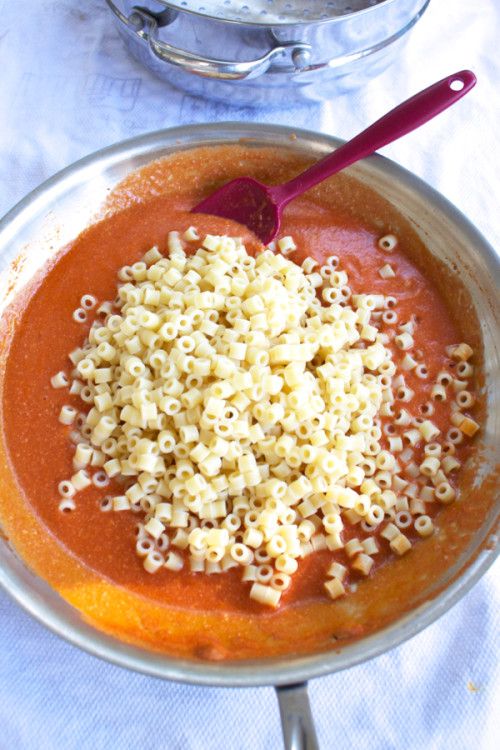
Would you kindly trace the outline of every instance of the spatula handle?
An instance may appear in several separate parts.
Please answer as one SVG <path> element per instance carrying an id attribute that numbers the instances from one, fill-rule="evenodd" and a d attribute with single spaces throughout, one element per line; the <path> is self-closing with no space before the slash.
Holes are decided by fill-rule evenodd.
<path id="1" fill-rule="evenodd" d="M 300 194 L 339 171 L 417 128 L 462 98 L 476 83 L 476 76 L 470 70 L 463 70 L 447 77 L 425 89 L 399 105 L 335 151 L 289 182 L 271 189 L 273 198 L 284 205 Z"/>

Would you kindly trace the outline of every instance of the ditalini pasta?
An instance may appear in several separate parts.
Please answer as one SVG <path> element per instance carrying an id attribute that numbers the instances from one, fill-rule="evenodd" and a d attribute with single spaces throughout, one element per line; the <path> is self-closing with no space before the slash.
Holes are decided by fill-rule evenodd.
<path id="1" fill-rule="evenodd" d="M 472 349 L 462 342 L 448 352 L 456 364 L 454 373 L 443 372 L 424 385 L 428 396 L 420 417 L 410 413 L 414 393 L 405 380 L 412 371 L 424 382 L 430 375 L 415 346 L 416 321 L 398 321 L 396 298 L 377 294 L 352 294 L 347 275 L 333 254 L 322 268 L 310 257 L 299 266 L 286 257 L 298 248 L 290 235 L 252 258 L 238 238 L 208 235 L 201 241 L 195 226 L 183 233 L 170 232 L 168 258 L 152 247 L 141 261 L 120 269 L 117 299 L 100 303 L 92 294 L 83 295 L 73 317 L 82 324 L 92 320 L 83 346 L 70 353 L 71 373 L 59 372 L 50 380 L 53 388 L 65 388 L 82 402 L 81 411 L 65 404 L 58 418 L 67 427 L 74 450 L 74 474 L 58 483 L 60 511 L 71 512 L 88 485 L 104 489 L 101 510 L 141 514 L 135 549 L 147 573 L 188 567 L 193 574 L 219 574 L 238 566 L 251 599 L 274 608 L 291 585 L 301 559 L 322 549 L 332 555 L 325 573 L 325 591 L 333 600 L 349 592 L 349 574 L 360 577 L 372 574 L 382 548 L 400 557 L 412 548 L 412 539 L 433 535 L 432 505 L 452 503 L 457 494 L 451 476 L 460 466 L 453 447 L 480 427 L 465 411 L 475 404 L 468 380 L 473 374 Z M 433 401 L 450 401 L 450 429 L 445 437 L 432 421 Z M 380 250 L 390 253 L 397 247 L 397 237 L 388 234 L 379 241 Z M 378 270 L 383 279 L 393 278 L 398 271 L 388 262 Z M 196 243 L 196 252 L 188 254 L 184 243 Z"/>

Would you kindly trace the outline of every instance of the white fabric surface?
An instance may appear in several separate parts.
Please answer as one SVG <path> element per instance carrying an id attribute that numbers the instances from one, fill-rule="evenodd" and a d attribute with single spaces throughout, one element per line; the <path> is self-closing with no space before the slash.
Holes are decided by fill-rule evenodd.
<path id="1" fill-rule="evenodd" d="M 428 181 L 464 211 L 493 244 L 500 248 L 500 224 L 497 197 L 500 192 L 500 156 L 496 131 L 500 117 L 500 55 L 500 7 L 497 0 L 434 2 L 412 34 L 399 63 L 359 92 L 319 105 L 300 106 L 281 111 L 238 109 L 190 97 L 155 79 L 125 53 L 102 0 L 0 0 L 0 215 L 39 183 L 71 162 L 103 146 L 140 133 L 182 123 L 244 119 L 291 124 L 349 137 L 399 101 L 448 73 L 467 67 L 474 69 L 480 82 L 461 104 L 383 152 Z M 5 750 L 128 750 L 132 748 L 205 750 L 250 748 L 270 750 L 281 747 L 278 712 L 271 689 L 233 690 L 205 689 L 166 683 L 122 670 L 87 655 L 49 633 L 0 592 L 0 749 Z M 494 578 L 498 565 L 444 617 L 405 645 L 367 664 L 311 683 L 310 694 L 322 748 L 370 750 L 468 749 L 489 750 L 497 747 L 495 698 L 499 699 L 498 645 L 499 588 Z"/>

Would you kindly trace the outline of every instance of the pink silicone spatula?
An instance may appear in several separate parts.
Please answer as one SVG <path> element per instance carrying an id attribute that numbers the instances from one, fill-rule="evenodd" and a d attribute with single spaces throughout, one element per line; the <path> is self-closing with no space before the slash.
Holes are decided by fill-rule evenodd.
<path id="1" fill-rule="evenodd" d="M 401 104 L 349 141 L 285 184 L 274 186 L 267 186 L 250 177 L 237 178 L 223 186 L 195 207 L 192 211 L 215 215 L 234 220 L 245 225 L 257 235 L 265 245 L 278 234 L 283 208 L 297 196 L 348 166 L 414 130 L 456 102 L 472 89 L 476 82 L 476 76 L 466 69 L 449 76 L 422 91 Z"/>

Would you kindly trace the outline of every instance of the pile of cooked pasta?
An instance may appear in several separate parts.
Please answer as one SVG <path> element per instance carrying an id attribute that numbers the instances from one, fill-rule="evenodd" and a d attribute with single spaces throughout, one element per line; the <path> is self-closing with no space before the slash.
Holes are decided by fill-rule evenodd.
<path id="1" fill-rule="evenodd" d="M 427 378 L 426 368 L 413 357 L 413 322 L 397 326 L 396 299 L 379 294 L 351 294 L 347 276 L 334 255 L 321 267 L 309 256 L 300 266 L 285 257 L 296 248 L 290 236 L 252 258 L 238 238 L 208 235 L 201 240 L 193 227 L 183 236 L 170 232 L 167 258 L 153 247 L 141 261 L 119 270 L 118 298 L 99 305 L 91 295 L 84 295 L 73 319 L 84 323 L 93 317 L 85 344 L 69 354 L 74 370 L 53 376 L 53 387 L 66 387 L 88 407 L 83 412 L 65 404 L 58 418 L 72 429 L 74 474 L 59 484 L 61 511 L 74 509 L 76 494 L 90 485 L 121 487 L 120 494 L 106 495 L 101 504 L 102 511 L 133 511 L 143 515 L 137 527 L 136 552 L 148 574 L 165 568 L 174 572 L 188 566 L 193 573 L 217 574 L 238 566 L 254 600 L 275 608 L 303 558 L 316 550 L 342 551 L 344 563 L 333 561 L 324 587 L 332 599 L 345 594 L 348 574 L 369 575 L 383 544 L 399 556 L 411 549 L 410 535 L 431 536 L 434 524 L 427 510 L 430 504 L 451 502 L 456 497 L 450 475 L 459 468 L 454 445 L 478 429 L 477 423 L 462 412 L 474 403 L 466 380 L 472 375 L 471 348 L 462 343 L 449 352 L 458 362 L 459 380 L 442 375 L 432 387 L 427 417 L 413 417 L 404 408 L 414 395 L 405 382 L 405 369 Z M 447 397 L 447 388 L 453 391 L 452 427 L 445 437 L 432 421 L 432 401 Z M 380 329 L 382 323 L 394 326 L 393 345 Z M 423 459 L 416 463 L 414 448 L 424 445 Z M 380 247 L 390 252 L 393 239 L 385 237 Z M 398 370 L 392 348 L 402 351 Z M 385 279 L 391 267 L 387 264 L 379 271 Z"/>

